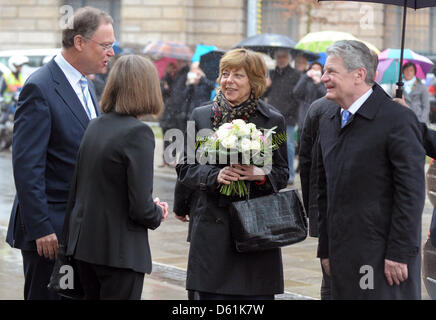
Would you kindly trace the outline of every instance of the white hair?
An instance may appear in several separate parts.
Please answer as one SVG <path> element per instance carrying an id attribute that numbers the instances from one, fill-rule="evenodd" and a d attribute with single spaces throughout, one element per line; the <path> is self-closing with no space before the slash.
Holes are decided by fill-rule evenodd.
<path id="1" fill-rule="evenodd" d="M 334 44 L 327 48 L 326 52 L 329 57 L 331 55 L 341 57 L 343 60 L 344 65 L 348 72 L 350 72 L 358 68 L 364 68 L 367 72 L 366 76 L 365 81 L 368 85 L 373 85 L 378 61 L 374 56 L 370 49 L 363 43 L 359 41 L 353 40 L 342 40 L 334 43 Z"/>

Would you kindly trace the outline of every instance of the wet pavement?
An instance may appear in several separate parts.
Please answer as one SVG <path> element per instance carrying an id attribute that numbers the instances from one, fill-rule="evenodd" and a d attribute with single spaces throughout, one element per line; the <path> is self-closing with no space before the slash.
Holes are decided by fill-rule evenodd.
<path id="1" fill-rule="evenodd" d="M 149 300 L 187 300 L 186 290 L 184 289 L 189 246 L 186 240 L 188 224 L 180 222 L 171 214 L 159 229 L 149 232 L 150 243 L 153 261 L 153 273 L 145 277 L 142 299 Z M 11 299 L 23 299 L 23 283 L 22 258 L 19 250 L 10 248 L 4 241 L 11 208 L 15 193 L 12 173 L 11 156 L 10 152 L 0 152 L 0 159 L 0 300 Z M 303 242 L 282 249 L 283 262 L 285 281 L 285 295 L 276 296 L 277 299 L 320 299 L 319 290 L 322 278 L 319 261 L 316 257 L 317 239 L 309 237 Z M 174 168 L 158 168 L 162 158 L 162 139 L 156 139 L 154 194 L 163 201 L 167 201 L 171 210 L 173 203 L 173 195 L 176 176 Z M 432 212 L 432 206 L 427 198 L 423 216 L 423 244 L 426 239 Z M 429 299 L 423 285 L 422 291 L 423 299 Z M 294 187 L 299 188 L 300 183 L 297 175 Z"/>

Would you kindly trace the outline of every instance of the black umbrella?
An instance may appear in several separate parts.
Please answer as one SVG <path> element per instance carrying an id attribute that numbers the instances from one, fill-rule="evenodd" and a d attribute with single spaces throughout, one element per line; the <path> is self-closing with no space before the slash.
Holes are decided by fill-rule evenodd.
<path id="1" fill-rule="evenodd" d="M 221 50 L 214 50 L 202 55 L 200 58 L 200 62 L 199 66 L 205 74 L 208 79 L 211 80 L 216 81 L 219 75 L 219 63 L 222 56 L 224 55 L 225 51 Z"/>
<path id="2" fill-rule="evenodd" d="M 347 1 L 362 2 L 369 2 L 385 4 L 390 4 L 404 7 L 403 13 L 402 36 L 401 46 L 400 65 L 400 69 L 399 78 L 397 84 L 398 88 L 396 92 L 396 97 L 401 98 L 403 94 L 403 90 L 402 88 L 404 84 L 402 81 L 402 74 L 403 56 L 405 37 L 406 22 L 407 8 L 411 8 L 416 9 L 428 7 L 436 7 L 436 0 L 349 0 Z M 338 1 L 336 0 L 317 0 L 320 1 Z M 348 0 L 341 0 L 346 1 Z"/>
<path id="3" fill-rule="evenodd" d="M 284 35 L 276 34 L 265 33 L 249 37 L 241 41 L 234 46 L 234 48 L 246 48 L 251 50 L 268 54 L 273 58 L 275 50 L 282 49 L 289 50 L 293 56 L 301 55 L 305 57 L 310 61 L 316 60 L 320 57 L 315 53 L 303 50 L 295 49 L 296 42 L 292 39 Z"/>

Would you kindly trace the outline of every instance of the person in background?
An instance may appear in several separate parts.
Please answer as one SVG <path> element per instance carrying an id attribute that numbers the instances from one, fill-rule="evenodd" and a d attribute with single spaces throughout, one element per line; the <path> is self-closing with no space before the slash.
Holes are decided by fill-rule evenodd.
<path id="1" fill-rule="evenodd" d="M 215 87 L 215 82 L 207 78 L 204 73 L 199 66 L 199 62 L 193 62 L 191 66 L 190 70 L 187 75 L 187 80 L 185 92 L 186 106 L 186 115 L 187 119 L 189 119 L 194 109 L 199 106 L 206 102 L 210 101 L 211 92 Z"/>
<path id="2" fill-rule="evenodd" d="M 145 273 L 151 273 L 152 263 L 148 238 L 148 229 L 156 229 L 168 214 L 168 204 L 157 199 L 153 200 L 153 165 L 155 141 L 153 131 L 140 120 L 144 115 L 161 113 L 163 104 L 157 70 L 149 59 L 135 55 L 127 55 L 118 59 L 110 73 L 101 101 L 102 116 L 92 121 L 85 132 L 79 151 L 76 165 L 77 181 L 75 192 L 75 201 L 69 224 L 69 236 L 66 254 L 74 257 L 77 264 L 80 280 L 85 293 L 85 299 L 91 300 L 108 299 L 133 299 L 138 301 L 141 297 Z"/>
<path id="3" fill-rule="evenodd" d="M 62 30 L 62 51 L 55 58 L 33 73 L 27 80 L 20 94 L 14 124 L 12 154 L 12 161 L 15 185 L 17 192 L 12 209 L 7 236 L 7 242 L 10 246 L 20 249 L 23 259 L 24 279 L 24 298 L 41 300 L 52 299 L 60 299 L 59 295 L 46 289 L 52 272 L 64 221 L 65 213 L 78 150 L 85 130 L 89 122 L 100 114 L 99 107 L 92 85 L 84 75 L 105 72 L 108 62 L 113 55 L 112 45 L 115 40 L 111 17 L 106 13 L 98 9 L 87 7 L 74 11 L 74 28 Z"/>
<path id="4" fill-rule="evenodd" d="M 301 72 L 302 73 L 306 72 L 309 66 L 309 64 L 308 60 L 306 56 L 302 54 L 300 54 L 296 56 L 294 60 L 295 69 Z"/>
<path id="5" fill-rule="evenodd" d="M 184 131 L 186 127 L 186 101 L 184 93 L 186 88 L 187 76 L 190 69 L 188 61 L 180 60 L 176 60 L 175 64 L 169 63 L 167 67 L 167 71 L 161 82 L 161 88 L 164 101 L 164 110 L 159 122 L 164 136 L 167 131 L 171 129 L 178 129 Z M 165 158 L 165 151 L 172 141 L 164 140 L 164 147 L 163 162 L 158 167 L 163 167 L 167 166 L 171 167 L 175 167 L 176 161 L 167 162 Z M 175 157 L 174 153 L 172 156 Z"/>
<path id="6" fill-rule="evenodd" d="M 415 64 L 411 62 L 407 62 L 403 67 L 404 83 L 404 98 L 410 109 L 414 111 L 420 122 L 428 124 L 429 120 L 430 106 L 428 89 L 426 87 L 416 76 L 417 70 Z"/>
<path id="7" fill-rule="evenodd" d="M 316 100 L 324 96 L 326 92 L 325 85 L 321 82 L 321 78 L 323 71 L 323 69 L 321 64 L 317 62 L 313 62 L 309 70 L 302 75 L 293 90 L 294 97 L 299 100 L 298 119 L 298 155 L 300 148 L 301 136 L 305 118 L 309 108 L 312 103 Z M 299 172 L 300 166 L 300 160 L 299 158 L 298 166 L 295 172 Z"/>
<path id="8" fill-rule="evenodd" d="M 15 93 L 23 88 L 24 82 L 21 71 L 23 65 L 29 63 L 29 59 L 25 56 L 11 56 L 8 61 L 8 65 L 11 72 L 7 73 L 1 75 L 0 88 L 0 94 L 3 98 L 6 105 L 6 109 L 2 116 L 0 120 L 0 124 L 4 124 L 7 120 L 10 114 L 14 112 L 13 99 Z"/>
<path id="9" fill-rule="evenodd" d="M 277 64 L 276 68 L 269 73 L 269 78 L 267 78 L 267 89 L 264 95 L 267 99 L 267 102 L 281 112 L 285 119 L 286 124 L 287 144 L 289 175 L 288 184 L 292 185 L 294 183 L 295 173 L 294 167 L 295 149 L 295 126 L 297 125 L 298 117 L 298 101 L 293 94 L 293 90 L 301 75 L 299 71 L 290 66 L 291 58 L 290 50 L 277 50 L 274 55 Z"/>

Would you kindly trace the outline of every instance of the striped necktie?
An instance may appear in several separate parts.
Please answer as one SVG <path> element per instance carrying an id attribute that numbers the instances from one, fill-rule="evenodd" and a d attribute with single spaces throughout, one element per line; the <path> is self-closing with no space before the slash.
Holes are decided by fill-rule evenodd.
<path id="1" fill-rule="evenodd" d="M 88 83 L 86 77 L 82 76 L 82 77 L 79 81 L 83 96 L 85 104 L 85 109 L 89 119 L 92 119 L 92 115 L 89 105 L 89 99 L 90 99 L 88 87 Z"/>
<path id="2" fill-rule="evenodd" d="M 351 115 L 351 112 L 347 110 L 344 110 L 342 113 L 341 129 L 342 128 L 347 124 L 347 123 Z"/>

